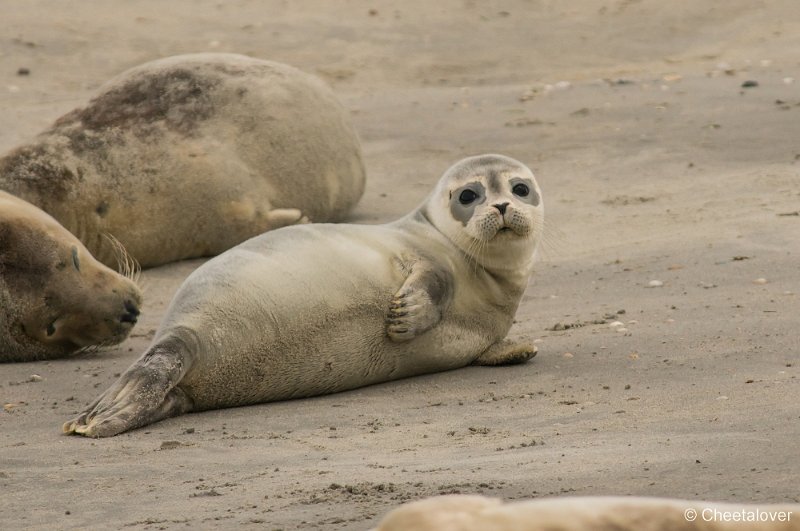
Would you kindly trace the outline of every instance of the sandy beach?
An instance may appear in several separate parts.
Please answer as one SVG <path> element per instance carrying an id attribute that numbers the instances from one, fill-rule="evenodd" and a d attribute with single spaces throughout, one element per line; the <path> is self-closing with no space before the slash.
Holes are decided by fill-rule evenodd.
<path id="1" fill-rule="evenodd" d="M 536 341 L 540 354 L 526 365 L 494 368 L 475 367 L 398 381 L 329 396 L 187 415 L 102 441 L 61 435 L 61 426 L 115 380 L 147 347 L 174 291 L 201 260 L 177 263 L 143 272 L 145 307 L 131 338 L 116 348 L 67 360 L 0 365 L 0 526 L 4 529 L 367 529 L 404 501 L 442 493 L 480 493 L 508 500 L 569 495 L 643 495 L 754 503 L 800 502 L 800 349 L 800 21 L 795 0 L 672 2 L 650 0 L 504 1 L 201 1 L 57 2 L 0 0 L 0 152 L 30 139 L 62 114 L 87 101 L 104 81 L 134 65 L 164 56 L 201 51 L 236 52 L 287 63 L 326 79 L 350 112 L 363 144 L 369 184 L 350 221 L 370 224 L 391 221 L 417 207 L 447 167 L 464 156 L 492 152 L 510 155 L 531 166 L 543 190 L 547 233 L 539 262 L 509 335 Z"/>

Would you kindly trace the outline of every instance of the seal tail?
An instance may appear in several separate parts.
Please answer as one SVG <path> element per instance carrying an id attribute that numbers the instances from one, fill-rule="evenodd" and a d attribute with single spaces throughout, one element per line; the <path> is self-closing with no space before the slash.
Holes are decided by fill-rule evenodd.
<path id="1" fill-rule="evenodd" d="M 63 425 L 63 433 L 83 435 L 90 437 L 108 437 L 191 411 L 193 407 L 192 399 L 177 385 L 188 370 L 191 357 L 185 343 L 177 338 L 166 338 L 152 346 L 106 391 L 77 417 Z"/>

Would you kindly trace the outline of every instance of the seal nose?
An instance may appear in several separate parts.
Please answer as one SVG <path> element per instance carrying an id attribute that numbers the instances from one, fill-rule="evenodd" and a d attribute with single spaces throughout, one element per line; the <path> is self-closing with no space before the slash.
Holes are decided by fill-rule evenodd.
<path id="1" fill-rule="evenodd" d="M 505 202 L 503 203 L 494 204 L 493 206 L 498 209 L 501 214 L 501 215 L 505 215 L 506 210 L 509 203 Z"/>
<path id="2" fill-rule="evenodd" d="M 120 322 L 129 322 L 133 324 L 137 323 L 137 319 L 140 314 L 140 310 L 134 302 L 130 300 L 126 300 L 124 303 L 124 309 L 127 311 L 120 318 Z"/>

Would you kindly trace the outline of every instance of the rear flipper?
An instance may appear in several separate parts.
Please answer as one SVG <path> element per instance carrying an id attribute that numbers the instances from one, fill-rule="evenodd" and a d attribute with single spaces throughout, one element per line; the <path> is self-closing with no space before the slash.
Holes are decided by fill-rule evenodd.
<path id="1" fill-rule="evenodd" d="M 92 437 L 108 437 L 190 411 L 192 407 L 192 401 L 177 385 L 188 369 L 188 359 L 186 347 L 182 342 L 174 340 L 160 343 L 152 347 L 119 378 L 115 383 L 76 418 L 63 424 L 64 433 L 82 435 Z"/>
<path id="2" fill-rule="evenodd" d="M 286 226 L 298 224 L 306 224 L 310 223 L 309 218 L 302 213 L 299 209 L 289 208 L 271 209 L 266 216 L 269 228 L 269 230 L 272 230 Z"/>
<path id="3" fill-rule="evenodd" d="M 538 351 L 536 345 L 525 343 L 515 343 L 506 339 L 492 345 L 471 364 L 476 365 L 506 365 L 523 363 L 534 357 Z"/>

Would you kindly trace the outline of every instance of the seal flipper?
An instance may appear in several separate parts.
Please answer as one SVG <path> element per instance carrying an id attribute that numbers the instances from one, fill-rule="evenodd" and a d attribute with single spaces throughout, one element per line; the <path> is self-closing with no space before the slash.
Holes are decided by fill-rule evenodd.
<path id="1" fill-rule="evenodd" d="M 270 230 L 297 224 L 306 224 L 310 223 L 309 218 L 303 214 L 301 210 L 292 208 L 277 208 L 269 211 L 266 216 L 266 219 Z"/>
<path id="2" fill-rule="evenodd" d="M 186 373 L 189 365 L 186 347 L 181 341 L 167 340 L 152 347 L 118 379 L 115 383 L 76 418 L 63 424 L 63 433 L 84 435 L 91 437 L 108 437 L 170 417 L 189 412 L 193 405 L 191 400 L 177 385 Z"/>
<path id="3" fill-rule="evenodd" d="M 386 321 L 387 329 L 387 334 L 392 341 L 399 342 L 411 340 L 438 324 L 442 317 L 443 311 L 452 298 L 452 278 L 450 274 L 432 261 L 425 259 L 418 259 L 409 264 L 401 264 L 410 271 L 408 276 L 399 291 L 395 293 L 390 305 Z"/>
<path id="4" fill-rule="evenodd" d="M 536 346 L 528 343 L 515 343 L 506 339 L 492 345 L 477 358 L 471 364 L 489 366 L 518 364 L 523 363 L 534 357 L 538 350 Z"/>

